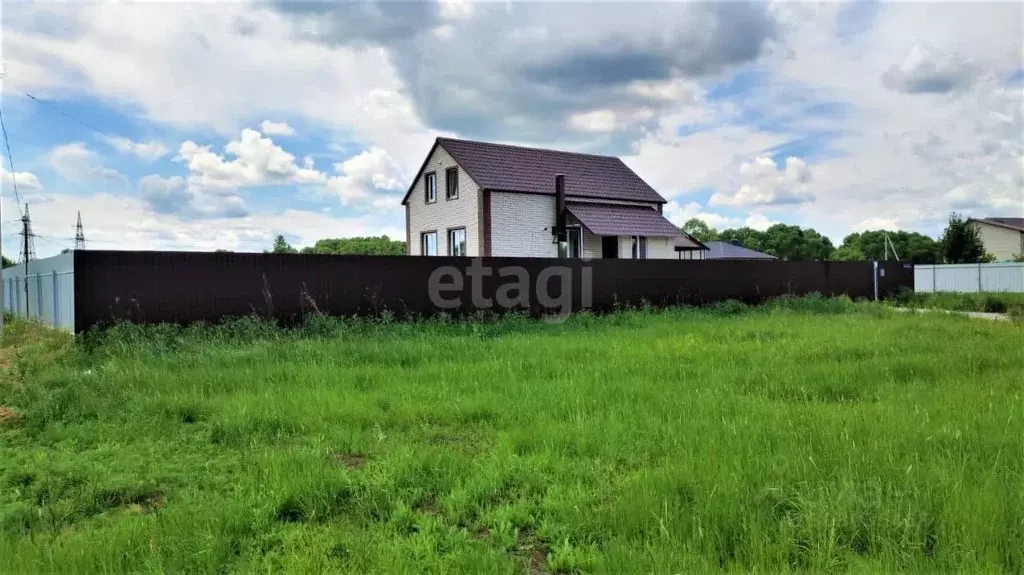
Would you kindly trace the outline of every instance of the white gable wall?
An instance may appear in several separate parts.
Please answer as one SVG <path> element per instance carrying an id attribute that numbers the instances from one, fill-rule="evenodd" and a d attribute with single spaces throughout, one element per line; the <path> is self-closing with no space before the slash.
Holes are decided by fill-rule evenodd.
<path id="1" fill-rule="evenodd" d="M 979 231 L 985 251 L 994 255 L 997 261 L 1011 261 L 1015 254 L 1024 253 L 1024 232 L 981 222 L 973 222 Z"/>
<path id="2" fill-rule="evenodd" d="M 552 242 L 551 227 L 555 221 L 555 197 L 546 195 L 498 192 L 490 192 L 491 216 L 491 255 L 497 257 L 558 257 L 557 245 Z"/>
<path id="3" fill-rule="evenodd" d="M 409 244 L 406 251 L 410 255 L 421 255 L 420 250 L 421 233 L 427 231 L 437 231 L 438 255 L 443 256 L 448 255 L 447 233 L 449 228 L 466 227 L 468 256 L 481 256 L 481 240 L 479 226 L 479 206 L 480 198 L 479 187 L 464 169 L 459 166 L 459 198 L 450 200 L 445 200 L 446 181 L 445 174 L 448 167 L 458 167 L 456 162 L 442 146 L 438 145 L 414 183 L 412 192 L 408 199 L 408 210 Z M 426 204 L 425 174 L 432 171 L 437 173 L 437 198 L 435 203 Z"/>

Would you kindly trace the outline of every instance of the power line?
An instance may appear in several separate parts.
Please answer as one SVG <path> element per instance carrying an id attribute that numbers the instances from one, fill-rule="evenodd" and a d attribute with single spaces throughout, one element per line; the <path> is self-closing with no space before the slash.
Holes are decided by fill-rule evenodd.
<path id="1" fill-rule="evenodd" d="M 21 211 L 21 202 L 16 181 L 16 171 L 13 163 L 13 159 L 9 143 L 8 135 L 3 120 L 2 109 L 0 109 L 0 130 L 1 128 L 11 171 L 10 175 L 16 200 L 16 205 L 23 218 L 25 213 Z"/>
<path id="2" fill-rule="evenodd" d="M 41 99 L 15 86 L 10 86 L 34 101 L 41 104 L 52 107 L 55 112 L 77 123 L 102 135 L 109 137 L 107 133 L 90 123 L 75 117 L 61 110 L 55 102 L 49 100 Z"/>
<path id="3" fill-rule="evenodd" d="M 44 236 L 38 234 L 34 234 L 33 237 L 38 238 L 64 249 L 71 249 L 66 244 L 62 244 L 54 240 Z"/>

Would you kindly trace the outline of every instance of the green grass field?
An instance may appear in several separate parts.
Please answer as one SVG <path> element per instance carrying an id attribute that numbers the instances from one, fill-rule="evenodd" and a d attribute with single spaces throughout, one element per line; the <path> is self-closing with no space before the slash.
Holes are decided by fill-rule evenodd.
<path id="1" fill-rule="evenodd" d="M 193 329 L 123 327 L 73 346 L 63 337 L 15 325 L 4 342 L 0 408 L 0 570 L 7 572 L 304 572 L 671 573 L 711 571 L 1024 572 L 1024 327 L 935 314 L 909 315 L 840 300 L 797 299 L 755 310 L 727 304 L 708 310 L 629 311 L 602 317 L 578 315 L 557 326 L 519 318 L 478 322 L 360 323 L 318 319 L 290 332 L 253 321 Z"/>

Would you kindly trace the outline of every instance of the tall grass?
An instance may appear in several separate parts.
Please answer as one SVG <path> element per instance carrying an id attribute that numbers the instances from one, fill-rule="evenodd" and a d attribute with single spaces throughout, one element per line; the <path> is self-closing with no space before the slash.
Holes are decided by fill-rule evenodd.
<path id="1" fill-rule="evenodd" d="M 821 298 L 797 298 L 754 309 L 732 302 L 707 309 L 629 310 L 603 317 L 580 314 L 559 325 L 518 318 L 402 323 L 315 318 L 291 331 L 253 320 L 193 328 L 123 325 L 93 337 L 60 359 L 36 364 L 23 385 L 0 384 L 0 403 L 22 414 L 18 422 L 0 429 L 0 570 L 12 572 L 172 571 L 515 572 L 688 572 L 713 570 L 1024 571 L 1024 333 L 1019 326 L 940 316 L 895 316 L 883 308 Z"/>
<path id="2" fill-rule="evenodd" d="M 895 300 L 896 304 L 912 307 L 958 311 L 998 313 L 1007 313 L 1014 316 L 1024 318 L 1024 293 L 991 292 L 975 293 L 956 293 L 952 292 L 922 293 L 909 291 L 900 294 Z"/>

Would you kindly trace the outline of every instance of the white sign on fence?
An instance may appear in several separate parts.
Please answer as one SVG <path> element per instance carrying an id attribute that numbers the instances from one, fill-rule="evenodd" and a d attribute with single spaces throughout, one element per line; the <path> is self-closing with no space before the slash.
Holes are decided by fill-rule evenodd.
<path id="1" fill-rule="evenodd" d="M 1024 293 L 1024 263 L 991 263 L 981 264 L 914 265 L 914 288 L 916 292 L 956 292 L 967 293 L 990 292 L 1015 292 Z"/>

